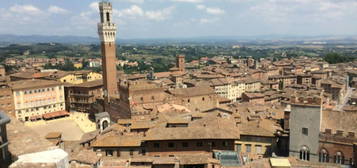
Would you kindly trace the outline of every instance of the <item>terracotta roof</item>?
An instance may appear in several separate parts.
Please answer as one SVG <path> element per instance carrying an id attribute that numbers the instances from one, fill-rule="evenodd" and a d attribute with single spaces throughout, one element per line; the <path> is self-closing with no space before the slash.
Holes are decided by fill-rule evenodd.
<path id="1" fill-rule="evenodd" d="M 24 154 L 32 153 L 47 150 L 54 147 L 54 145 L 47 140 L 43 137 L 42 137 L 38 134 L 28 127 L 25 126 L 15 118 L 11 118 L 11 122 L 7 125 L 7 130 L 9 141 L 9 151 L 10 151 L 12 155 L 17 156 Z"/>
<path id="2" fill-rule="evenodd" d="M 114 132 L 112 132 L 105 134 L 97 137 L 97 139 L 90 145 L 93 147 L 140 147 L 142 138 L 140 136 L 126 135 L 121 135 Z"/>
<path id="3" fill-rule="evenodd" d="M 132 122 L 131 127 L 130 125 L 130 129 L 148 129 L 152 127 L 152 123 L 149 121 L 135 121 L 137 122 Z"/>
<path id="4" fill-rule="evenodd" d="M 239 128 L 241 132 L 241 135 L 259 136 L 268 137 L 274 137 L 277 130 L 281 129 L 272 121 L 265 119 L 256 121 L 250 121 L 246 123 L 243 123 L 239 125 Z"/>
<path id="5" fill-rule="evenodd" d="M 210 95 L 215 94 L 214 89 L 210 87 L 192 87 L 188 88 L 182 88 L 169 91 L 172 94 L 176 96 L 185 97 L 190 97 L 206 95 Z"/>
<path id="6" fill-rule="evenodd" d="M 101 78 L 100 80 L 96 80 L 87 82 L 84 82 L 80 84 L 74 85 L 70 85 L 73 87 L 84 87 L 88 88 L 93 87 L 99 87 L 103 86 L 103 81 Z"/>
<path id="7" fill-rule="evenodd" d="M 16 81 L 10 82 L 10 85 L 13 90 L 17 90 L 30 89 L 40 88 L 56 86 L 63 85 L 59 82 L 50 80 L 39 80 L 35 79 L 37 80 L 26 80 Z"/>
<path id="8" fill-rule="evenodd" d="M 239 139 L 240 135 L 239 130 L 235 125 L 235 121 L 227 119 L 218 117 L 215 115 L 206 115 L 204 118 L 191 122 L 188 127 L 180 127 L 168 128 L 158 125 L 154 128 L 151 129 L 147 132 L 147 136 L 143 139 L 147 141 L 164 140 L 168 140 L 191 139 Z"/>
<path id="9" fill-rule="evenodd" d="M 81 150 L 78 154 L 73 157 L 72 157 L 70 161 L 79 161 L 77 162 L 93 165 L 100 161 L 101 157 L 97 156 L 96 152 L 95 152 L 91 150 Z"/>

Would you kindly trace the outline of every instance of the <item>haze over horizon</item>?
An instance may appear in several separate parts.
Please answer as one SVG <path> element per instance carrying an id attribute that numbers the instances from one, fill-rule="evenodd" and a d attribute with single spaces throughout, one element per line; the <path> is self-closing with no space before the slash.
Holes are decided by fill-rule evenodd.
<path id="1" fill-rule="evenodd" d="M 303 36 L 336 35 L 357 35 L 357 22 L 353 22 L 357 17 L 357 1 L 351 0 L 239 0 L 112 0 L 114 11 L 114 19 L 118 26 L 118 38 L 129 39 L 156 38 L 179 38 L 233 36 L 251 36 L 274 35 Z M 78 1 L 64 0 L 60 1 L 40 0 L 1 0 L 0 13 L 0 34 L 29 35 L 57 35 L 84 36 L 97 37 L 97 24 L 99 17 L 97 6 L 97 1 L 91 0 Z"/>

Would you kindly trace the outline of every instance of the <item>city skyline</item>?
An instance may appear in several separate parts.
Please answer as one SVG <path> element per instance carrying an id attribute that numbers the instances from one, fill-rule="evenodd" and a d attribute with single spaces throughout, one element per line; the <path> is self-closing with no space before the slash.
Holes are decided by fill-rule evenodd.
<path id="1" fill-rule="evenodd" d="M 159 0 L 112 0 L 114 21 L 118 24 L 118 38 L 136 39 L 143 38 L 182 38 L 216 36 L 250 36 L 273 35 L 307 36 L 330 35 L 357 35 L 356 23 L 350 22 L 357 18 L 357 2 L 352 0 L 299 0 L 270 0 L 266 1 L 250 0 L 171 0 L 167 1 Z M 68 0 L 60 1 L 19 0 L 9 1 L 0 0 L 3 5 L 0 9 L 0 24 L 5 26 L 0 27 L 0 34 L 31 35 L 72 35 L 96 37 L 97 32 L 95 28 L 99 17 L 97 13 L 97 1 L 89 0 L 72 2 Z"/>

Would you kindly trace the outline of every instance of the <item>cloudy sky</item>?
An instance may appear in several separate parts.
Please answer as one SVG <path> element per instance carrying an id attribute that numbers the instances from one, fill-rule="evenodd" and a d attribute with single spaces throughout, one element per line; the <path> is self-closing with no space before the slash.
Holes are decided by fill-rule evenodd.
<path id="1" fill-rule="evenodd" d="M 274 35 L 353 35 L 357 35 L 357 0 L 111 0 L 114 8 L 114 19 L 119 27 L 118 35 L 122 38 L 168 38 L 214 36 L 241 36 Z M 99 18 L 96 0 L 0 0 L 0 34 L 33 35 L 67 35 L 96 36 L 96 24 Z"/>

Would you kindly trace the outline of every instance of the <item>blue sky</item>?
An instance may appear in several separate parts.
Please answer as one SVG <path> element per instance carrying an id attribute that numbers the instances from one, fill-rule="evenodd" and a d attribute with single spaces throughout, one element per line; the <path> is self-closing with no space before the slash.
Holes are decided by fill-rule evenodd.
<path id="1" fill-rule="evenodd" d="M 118 32 L 119 38 L 168 38 L 214 36 L 246 36 L 269 35 L 295 35 L 300 36 L 323 35 L 357 35 L 357 0 L 351 0 L 111 0 L 114 8 L 114 19 L 118 26 Z M 0 0 L 0 34 L 33 35 L 66 35 L 97 36 L 97 29 L 96 24 L 99 19 L 95 0 Z"/>

